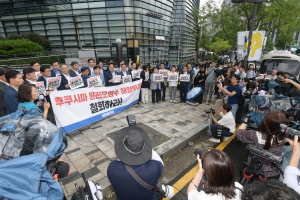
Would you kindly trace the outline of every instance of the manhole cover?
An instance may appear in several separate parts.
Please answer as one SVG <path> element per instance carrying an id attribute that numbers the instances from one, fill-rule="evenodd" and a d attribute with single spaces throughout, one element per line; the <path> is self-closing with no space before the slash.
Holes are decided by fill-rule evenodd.
<path id="1" fill-rule="evenodd" d="M 139 123 L 136 125 L 142 128 L 148 133 L 148 138 L 149 136 L 152 146 L 152 148 L 156 147 L 161 144 L 169 140 L 170 138 L 167 136 L 154 129 L 143 123 Z M 113 140 L 115 139 L 115 135 L 117 131 L 115 131 L 106 135 L 111 138 Z"/>

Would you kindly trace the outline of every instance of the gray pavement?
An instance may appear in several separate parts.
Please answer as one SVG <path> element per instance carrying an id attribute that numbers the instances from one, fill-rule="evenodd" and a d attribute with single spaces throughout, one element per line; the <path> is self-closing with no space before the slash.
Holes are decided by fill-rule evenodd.
<path id="1" fill-rule="evenodd" d="M 103 192 L 105 197 L 110 195 L 113 191 L 107 178 L 107 168 L 110 162 L 116 158 L 113 146 L 113 137 L 110 137 L 118 130 L 127 126 L 126 116 L 130 114 L 135 115 L 137 122 L 158 132 L 157 136 L 149 139 L 157 140 L 152 144 L 160 144 L 152 147 L 162 158 L 166 157 L 186 145 L 189 141 L 193 141 L 198 137 L 200 132 L 207 129 L 208 123 L 202 116 L 205 110 L 213 107 L 213 104 L 202 104 L 194 107 L 184 103 L 171 103 L 168 101 L 157 104 L 152 104 L 150 98 L 149 99 L 149 104 L 145 104 L 135 105 L 120 113 L 90 125 L 84 128 L 68 134 L 68 146 L 61 158 L 70 164 L 72 172 L 69 176 L 60 180 L 63 189 L 66 197 L 70 198 L 73 193 L 76 192 L 75 183 L 84 186 L 84 182 L 81 175 L 83 172 L 87 179 L 97 182 L 104 188 Z M 179 91 L 177 91 L 177 102 L 179 102 Z M 151 90 L 149 90 L 149 97 L 151 96 Z M 168 97 L 168 91 L 166 96 Z"/>

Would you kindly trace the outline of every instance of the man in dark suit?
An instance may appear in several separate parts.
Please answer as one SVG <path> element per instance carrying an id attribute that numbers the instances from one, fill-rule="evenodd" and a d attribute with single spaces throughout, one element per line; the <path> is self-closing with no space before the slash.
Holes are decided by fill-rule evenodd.
<path id="1" fill-rule="evenodd" d="M 57 61 L 53 61 L 51 64 L 52 69 L 51 70 L 51 77 L 57 77 L 55 76 L 61 75 L 61 70 L 59 69 L 59 65 Z"/>
<path id="2" fill-rule="evenodd" d="M 8 70 L 11 70 L 6 68 L 2 67 L 4 68 L 0 68 L 0 117 L 2 117 L 6 115 L 7 115 L 7 111 L 6 106 L 4 100 L 4 95 L 6 90 L 9 85 L 6 80 L 5 75 Z"/>
<path id="3" fill-rule="evenodd" d="M 23 74 L 24 84 L 35 84 L 36 80 L 37 82 L 37 77 L 35 73 L 35 70 L 32 68 L 26 68 L 23 70 Z"/>
<path id="4" fill-rule="evenodd" d="M 119 84 L 123 81 L 121 80 L 120 79 L 120 83 L 114 83 L 114 81 L 113 76 L 118 74 L 114 71 L 115 67 L 113 63 L 110 63 L 109 66 L 109 70 L 105 72 L 104 76 L 106 84 L 106 87 L 114 86 Z"/>
<path id="5" fill-rule="evenodd" d="M 189 90 L 190 79 L 188 82 L 182 81 L 180 81 L 180 103 L 185 103 L 186 101 L 186 97 Z M 187 70 L 187 66 L 185 66 L 184 65 L 183 70 L 180 74 L 190 74 Z"/>
<path id="6" fill-rule="evenodd" d="M 76 77 L 80 75 L 79 66 L 78 62 L 74 61 L 71 63 L 71 65 L 72 69 L 70 70 L 69 75 L 72 77 Z"/>
<path id="7" fill-rule="evenodd" d="M 127 76 L 130 75 L 130 72 L 125 70 L 127 69 L 125 68 L 127 68 L 125 64 L 122 64 L 121 69 L 121 71 L 117 74 L 121 75 L 121 79 L 123 76 Z"/>
<path id="8" fill-rule="evenodd" d="M 56 89 L 59 90 L 66 90 L 70 89 L 69 81 L 71 77 L 69 74 L 69 69 L 67 65 L 68 64 L 61 64 L 61 81 L 60 86 Z"/>
<path id="9" fill-rule="evenodd" d="M 89 76 L 89 71 L 88 67 L 82 67 L 81 70 L 81 76 L 84 83 L 84 87 L 88 87 L 87 79 L 91 76 Z"/>
<path id="10" fill-rule="evenodd" d="M 88 58 L 88 66 L 89 64 L 88 68 L 89 72 L 88 76 L 90 76 L 94 74 L 93 71 L 93 70 L 95 63 L 94 59 L 90 58 L 89 60 Z"/>
<path id="11" fill-rule="evenodd" d="M 5 77 L 9 85 L 6 90 L 4 96 L 4 101 L 6 105 L 7 109 L 7 114 L 10 114 L 14 112 L 18 109 L 18 103 L 19 105 L 18 98 L 18 92 L 19 86 L 23 84 L 24 80 L 23 80 L 22 76 L 19 71 L 13 70 L 9 70 L 5 75 Z"/>

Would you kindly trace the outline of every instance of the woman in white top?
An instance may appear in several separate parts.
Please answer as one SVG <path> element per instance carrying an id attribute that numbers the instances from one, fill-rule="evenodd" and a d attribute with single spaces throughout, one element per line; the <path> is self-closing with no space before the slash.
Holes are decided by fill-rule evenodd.
<path id="1" fill-rule="evenodd" d="M 91 77 L 92 77 L 96 76 L 98 81 L 98 85 L 95 87 L 103 87 L 102 81 L 103 82 L 101 78 L 101 71 L 100 66 L 96 66 L 98 65 L 94 66 L 93 70 L 94 72 Z M 104 77 L 103 78 L 104 80 Z"/>
<path id="2" fill-rule="evenodd" d="M 233 164 L 229 156 L 225 152 L 215 149 L 211 149 L 203 155 L 202 161 L 197 154 L 198 165 L 199 163 L 199 169 L 196 175 L 190 183 L 187 190 L 188 196 L 188 200 L 235 200 L 240 200 L 242 195 L 243 187 L 237 182 L 235 182 L 235 172 Z M 203 189 L 199 193 L 197 190 L 201 182 Z M 203 178 L 205 181 L 200 182 Z"/>
<path id="3" fill-rule="evenodd" d="M 176 98 L 176 94 L 178 79 L 179 78 L 177 78 L 177 80 L 169 80 L 169 75 L 177 75 L 177 76 L 178 77 L 178 74 L 176 71 L 176 66 L 174 65 L 173 64 L 171 70 L 168 74 L 169 89 L 170 99 L 171 104 L 172 102 L 176 103 L 175 98 Z"/>

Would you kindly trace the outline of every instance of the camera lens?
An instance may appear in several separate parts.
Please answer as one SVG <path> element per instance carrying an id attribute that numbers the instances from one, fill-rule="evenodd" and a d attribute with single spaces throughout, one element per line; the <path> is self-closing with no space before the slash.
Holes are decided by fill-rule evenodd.
<path id="1" fill-rule="evenodd" d="M 198 154 L 200 158 L 201 159 L 203 155 L 203 153 L 200 149 L 196 149 L 194 152 L 194 153 L 197 157 Z"/>

